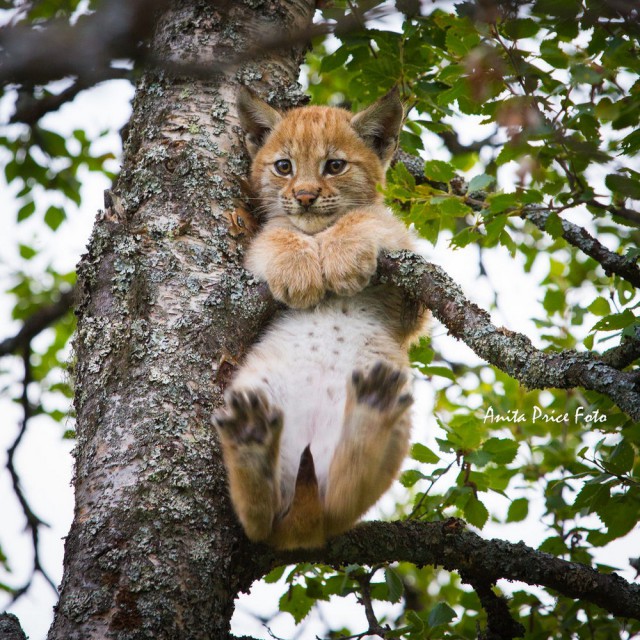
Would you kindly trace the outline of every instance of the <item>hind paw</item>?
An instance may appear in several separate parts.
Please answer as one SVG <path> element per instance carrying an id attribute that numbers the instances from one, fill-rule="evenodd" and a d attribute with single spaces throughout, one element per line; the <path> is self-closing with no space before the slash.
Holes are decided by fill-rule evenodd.
<path id="1" fill-rule="evenodd" d="M 272 407 L 266 395 L 262 391 L 246 390 L 242 391 L 232 390 L 227 396 L 227 407 L 213 416 L 213 423 L 225 438 L 237 445 L 250 444 L 267 445 L 277 437 L 283 427 L 283 418 L 282 413 L 279 409 Z"/>
<path id="2" fill-rule="evenodd" d="M 382 413 L 390 413 L 399 416 L 412 404 L 413 399 L 410 393 L 401 393 L 407 383 L 407 374 L 383 362 L 377 362 L 367 374 L 359 370 L 354 370 L 352 376 L 352 383 L 355 394 L 355 399 L 358 404 L 365 405 Z"/>

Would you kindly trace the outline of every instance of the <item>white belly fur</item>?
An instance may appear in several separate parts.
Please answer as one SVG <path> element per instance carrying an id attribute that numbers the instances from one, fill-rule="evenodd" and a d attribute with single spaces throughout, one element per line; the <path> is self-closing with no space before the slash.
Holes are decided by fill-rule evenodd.
<path id="1" fill-rule="evenodd" d="M 341 434 L 347 387 L 354 369 L 366 370 L 380 359 L 401 368 L 407 365 L 406 356 L 400 346 L 389 334 L 378 318 L 357 297 L 329 299 L 314 309 L 301 311 L 288 311 L 274 322 L 260 342 L 252 349 L 233 383 L 235 389 L 259 389 L 265 392 L 272 403 L 283 411 L 284 421 L 280 451 L 281 484 L 284 507 L 288 506 L 292 497 L 301 454 L 306 446 L 310 444 L 321 494 L 325 494 L 330 464 Z"/>

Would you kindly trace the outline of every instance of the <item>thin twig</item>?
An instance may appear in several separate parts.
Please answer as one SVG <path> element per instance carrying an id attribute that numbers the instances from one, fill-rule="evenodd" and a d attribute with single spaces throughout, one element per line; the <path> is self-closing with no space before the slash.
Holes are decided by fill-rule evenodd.
<path id="1" fill-rule="evenodd" d="M 39 532 L 41 526 L 49 526 L 34 513 L 26 497 L 21 485 L 20 478 L 15 466 L 15 454 L 26 432 L 28 422 L 32 416 L 32 408 L 28 396 L 28 387 L 32 380 L 32 376 L 30 360 L 32 346 L 28 343 L 23 346 L 22 357 L 24 372 L 20 402 L 23 412 L 23 418 L 21 422 L 17 437 L 7 451 L 7 461 L 6 466 L 11 478 L 13 491 L 21 507 L 27 523 L 27 528 L 31 534 L 34 557 L 32 571 L 26 583 L 22 586 L 13 590 L 12 604 L 30 588 L 35 573 L 40 573 L 58 596 L 57 587 L 45 570 L 41 562 L 39 550 Z"/>

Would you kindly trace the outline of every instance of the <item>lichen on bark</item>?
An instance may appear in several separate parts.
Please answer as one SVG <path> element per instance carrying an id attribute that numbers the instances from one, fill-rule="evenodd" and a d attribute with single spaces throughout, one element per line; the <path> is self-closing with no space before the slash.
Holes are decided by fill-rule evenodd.
<path id="1" fill-rule="evenodd" d="M 229 506 L 224 473 L 210 416 L 237 358 L 254 337 L 240 329 L 236 318 L 254 316 L 255 297 L 243 294 L 249 280 L 241 269 L 244 238 L 230 236 L 228 215 L 240 193 L 237 179 L 248 167 L 235 117 L 235 92 L 241 78 L 286 107 L 302 100 L 296 81 L 302 50 L 270 53 L 240 69 L 196 80 L 151 70 L 141 77 L 126 140 L 122 172 L 95 224 L 89 247 L 79 266 L 80 289 L 79 320 L 75 342 L 77 434 L 75 482 L 76 504 L 74 521 L 66 545 L 62 593 L 49 639 L 226 638 L 235 596 L 265 570 L 260 560 L 251 555 Z M 224 8 L 182 0 L 161 16 L 151 47 L 157 57 L 199 63 L 221 60 L 248 46 L 248 27 L 258 21 L 274 30 L 308 26 L 315 4 L 306 0 L 231 3 Z"/>

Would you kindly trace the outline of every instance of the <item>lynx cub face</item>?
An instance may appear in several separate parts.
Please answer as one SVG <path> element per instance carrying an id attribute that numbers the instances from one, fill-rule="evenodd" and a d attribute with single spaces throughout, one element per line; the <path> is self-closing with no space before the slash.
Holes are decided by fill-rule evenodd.
<path id="1" fill-rule="evenodd" d="M 242 91 L 238 105 L 242 124 L 247 132 L 247 146 L 253 158 L 251 177 L 252 187 L 259 196 L 259 212 L 268 219 L 285 218 L 297 228 L 311 234 L 324 230 L 347 212 L 381 202 L 375 185 L 383 183 L 385 170 L 397 144 L 397 133 L 403 116 L 401 104 L 393 92 L 358 115 L 340 108 L 310 106 L 296 109 L 282 114 L 270 107 L 247 91 Z"/>

